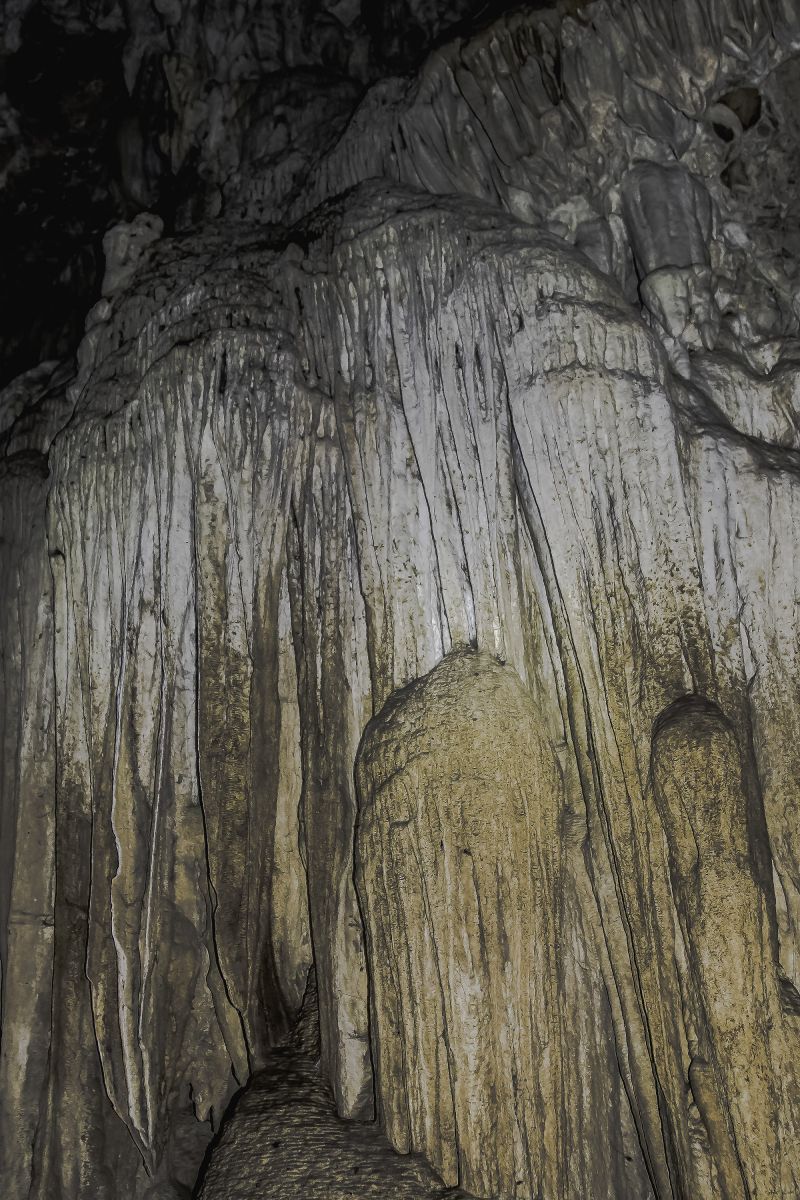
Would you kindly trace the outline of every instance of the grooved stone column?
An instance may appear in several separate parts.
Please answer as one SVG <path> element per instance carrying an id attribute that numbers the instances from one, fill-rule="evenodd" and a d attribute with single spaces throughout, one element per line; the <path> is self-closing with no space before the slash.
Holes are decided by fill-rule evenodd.
<path id="1" fill-rule="evenodd" d="M 399 1150 L 421 1149 L 446 1181 L 479 1196 L 562 1196 L 566 1174 L 559 1165 L 558 1087 L 561 1052 L 558 1026 L 556 900 L 559 882 L 556 824 L 561 784 L 553 757 L 537 732 L 537 709 L 513 670 L 484 654 L 460 651 L 448 655 L 430 674 L 395 695 L 366 731 L 356 769 L 362 811 L 357 839 L 357 880 L 366 922 L 379 1107 L 390 1138 Z"/>
<path id="2" fill-rule="evenodd" d="M 666 835 L 674 900 L 685 946 L 685 1003 L 689 1013 L 690 1087 L 707 1132 L 722 1195 L 728 1200 L 796 1195 L 799 1184 L 797 1142 L 781 1144 L 780 1130 L 794 1127 L 797 1090 L 796 1053 L 791 1055 L 781 1011 L 776 958 L 769 922 L 774 920 L 774 903 L 759 878 L 753 832 L 757 796 L 750 796 L 742 768 L 740 749 L 734 730 L 716 704 L 691 696 L 670 707 L 657 722 L 653 745 L 653 775 L 656 805 Z"/>

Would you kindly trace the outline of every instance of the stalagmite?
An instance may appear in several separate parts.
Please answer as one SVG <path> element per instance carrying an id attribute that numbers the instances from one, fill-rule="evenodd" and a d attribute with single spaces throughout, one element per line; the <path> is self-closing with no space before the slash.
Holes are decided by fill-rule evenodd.
<path id="1" fill-rule="evenodd" d="M 784 1028 L 774 941 L 772 881 L 761 843 L 764 835 L 760 798 L 746 786 L 737 739 L 715 706 L 692 697 L 678 702 L 659 719 L 654 739 L 653 768 L 656 803 L 667 841 L 672 885 L 685 954 L 685 1007 L 692 1016 L 690 1086 L 707 1131 L 723 1194 L 749 1196 L 791 1194 L 799 1185 L 790 1145 L 782 1153 L 781 1136 L 797 1142 L 793 1132 L 799 1046 L 796 1031 Z M 753 1104 L 753 1095 L 763 1095 L 763 1103 Z"/>
<path id="2" fill-rule="evenodd" d="M 372 1033 L 381 1119 L 395 1147 L 421 1150 L 448 1184 L 460 1183 L 472 1195 L 617 1195 L 627 1184 L 623 1140 L 609 1156 L 608 1139 L 619 1133 L 625 1097 L 608 1089 L 607 1060 L 595 1055 L 596 1077 L 579 1062 L 594 1046 L 582 1044 L 581 1030 L 563 1024 L 565 1013 L 591 1004 L 590 992 L 560 935 L 561 913 L 575 902 L 574 885 L 565 872 L 559 827 L 564 788 L 553 749 L 541 735 L 538 709 L 514 670 L 485 655 L 454 650 L 425 678 L 396 694 L 368 728 L 357 763 L 361 800 L 356 856 L 371 968 Z M 606 1133 L 580 1156 L 573 1156 L 574 1128 L 581 1123 Z"/>

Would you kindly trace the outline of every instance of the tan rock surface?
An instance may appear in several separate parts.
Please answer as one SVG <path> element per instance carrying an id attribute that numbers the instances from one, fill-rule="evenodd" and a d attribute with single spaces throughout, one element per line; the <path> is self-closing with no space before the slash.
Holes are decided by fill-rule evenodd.
<path id="1" fill-rule="evenodd" d="M 320 1078 L 298 1072 L 296 1126 L 328 1087 L 339 1117 L 379 1119 L 397 1149 L 422 1152 L 447 1183 L 502 1200 L 796 1200 L 799 1188 L 800 858 L 797 781 L 800 776 L 797 349 L 793 208 L 769 221 L 768 194 L 792 188 L 792 53 L 800 43 L 792 4 L 600 2 L 566 16 L 519 14 L 433 55 L 415 83 L 378 85 L 310 175 L 298 207 L 326 203 L 291 229 L 225 218 L 178 237 L 146 238 L 90 321 L 72 386 L 48 364 L 4 393 L 0 407 L 1 885 L 0 1189 L 14 1200 L 138 1200 L 187 1196 L 231 1098 L 256 1072 L 266 1114 L 269 1072 L 300 1011 L 310 964 L 319 980 Z M 765 118 L 717 145 L 718 106 L 737 76 L 758 80 Z M 349 1145 L 326 1109 L 322 1145 Z"/>
<path id="2" fill-rule="evenodd" d="M 422 1151 L 445 1180 L 477 1195 L 617 1196 L 635 1189 L 637 1146 L 624 1144 L 624 1129 L 632 1126 L 623 1089 L 614 1085 L 593 1030 L 582 1030 L 566 1020 L 574 1010 L 591 1005 L 591 996 L 561 935 L 562 914 L 578 897 L 566 870 L 559 826 L 564 809 L 564 788 L 553 749 L 544 739 L 537 705 L 515 672 L 485 654 L 451 652 L 428 676 L 398 693 L 367 728 L 357 766 L 361 802 L 357 843 L 358 881 L 366 923 L 379 1114 L 395 1146 Z M 575 1123 L 594 1130 L 591 1146 L 574 1155 Z"/>

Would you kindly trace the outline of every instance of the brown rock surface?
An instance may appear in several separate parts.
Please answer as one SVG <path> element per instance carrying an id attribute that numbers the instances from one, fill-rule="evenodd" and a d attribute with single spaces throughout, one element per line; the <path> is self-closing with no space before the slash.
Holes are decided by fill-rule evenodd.
<path id="1" fill-rule="evenodd" d="M 644 1186 L 637 1143 L 624 1141 L 632 1127 L 627 1098 L 609 1068 L 610 1012 L 604 1014 L 605 1048 L 600 1029 L 575 1025 L 573 1015 L 592 1004 L 591 988 L 562 933 L 563 914 L 578 901 L 559 827 L 564 807 L 563 783 L 552 747 L 544 739 L 536 703 L 514 670 L 481 653 L 452 651 L 426 678 L 397 693 L 367 729 L 357 766 L 361 802 L 357 846 L 358 881 L 366 923 L 379 1114 L 396 1147 L 423 1150 L 442 1178 L 476 1195 L 621 1195 Z M 576 1154 L 574 1120 L 595 1130 L 591 1143 Z"/>
<path id="2" fill-rule="evenodd" d="M 0 396 L 0 987 L 0 1190 L 12 1200 L 138 1200 L 187 1196 L 233 1096 L 254 1076 L 205 1170 L 203 1200 L 274 1186 L 297 1147 L 296 1188 L 346 1187 L 359 1157 L 375 1166 L 369 1187 L 461 1188 L 503 1200 L 795 1200 L 800 1191 L 800 844 L 797 785 L 800 774 L 800 392 L 796 177 L 799 18 L 793 1 L 604 0 L 513 14 L 434 51 L 414 77 L 375 83 L 348 122 L 334 103 L 317 146 L 306 124 L 300 174 L 254 135 L 219 149 L 229 110 L 212 99 L 221 88 L 236 109 L 254 45 L 210 12 L 208 53 L 223 76 L 207 93 L 187 62 L 173 64 L 175 156 L 204 145 L 211 220 L 171 237 L 148 215 L 110 231 L 107 293 L 90 312 L 75 374 L 46 362 Z M 319 991 L 320 1070 L 286 1051 L 313 963 Z M 292 1130 L 278 1167 L 258 1139 L 259 1122 Z M 373 1113 L 395 1148 L 428 1157 L 397 1160 L 368 1121 Z M 174 35 L 187 46 L 209 30 L 193 23 Z M 154 45 L 144 24 L 125 53 Z"/>

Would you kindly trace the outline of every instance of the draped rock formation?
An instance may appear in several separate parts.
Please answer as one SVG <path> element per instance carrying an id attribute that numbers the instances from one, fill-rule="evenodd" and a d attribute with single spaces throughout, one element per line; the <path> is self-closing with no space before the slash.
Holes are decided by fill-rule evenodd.
<path id="1" fill-rule="evenodd" d="M 103 294 L 89 313 L 75 371 L 50 360 L 17 379 L 0 397 L 0 651 L 2 658 L 0 801 L 0 1187 L 13 1200 L 166 1200 L 188 1195 L 233 1094 L 258 1077 L 230 1120 L 259 1138 L 254 1112 L 310 1155 L 337 1136 L 319 1109 L 329 1094 L 340 1118 L 376 1122 L 407 1163 L 401 1187 L 531 1200 L 790 1200 L 800 1194 L 800 709 L 796 684 L 800 654 L 800 308 L 797 298 L 800 17 L 792 0 L 601 1 L 517 11 L 431 52 L 416 75 L 377 81 L 350 114 L 320 127 L 287 101 L 280 115 L 302 148 L 261 142 L 270 106 L 242 106 L 235 56 L 206 91 L 172 75 L 181 136 L 206 156 L 184 225 L 146 214 L 107 235 Z M 320 1064 L 284 1065 L 314 967 Z M 356 1146 L 391 1179 L 391 1155 L 364 1130 L 342 1134 L 342 1165 Z M 202 1200 L 240 1194 L 211 1157 Z M 209 40 L 220 64 L 235 39 L 227 27 Z M 217 1147 L 248 1145 L 231 1123 Z M 302 1171 L 282 1194 L 302 1195 Z"/>
<path id="2" fill-rule="evenodd" d="M 357 852 L 372 988 L 372 1024 L 380 1113 L 393 1144 L 404 1151 L 420 1147 L 445 1181 L 477 1195 L 621 1194 L 628 1185 L 626 1165 L 639 1147 L 626 1149 L 621 1131 L 630 1126 L 628 1104 L 608 1057 L 614 1040 L 608 1010 L 601 1007 L 586 1039 L 576 1018 L 594 999 L 563 939 L 577 897 L 559 827 L 565 799 L 555 752 L 539 734 L 539 712 L 514 669 L 487 655 L 452 651 L 429 675 L 392 699 L 369 728 L 360 753 L 358 776 L 362 801 Z M 573 1121 L 595 1132 L 583 1145 Z M 561 1099 L 582 1093 L 578 1112 Z"/>

